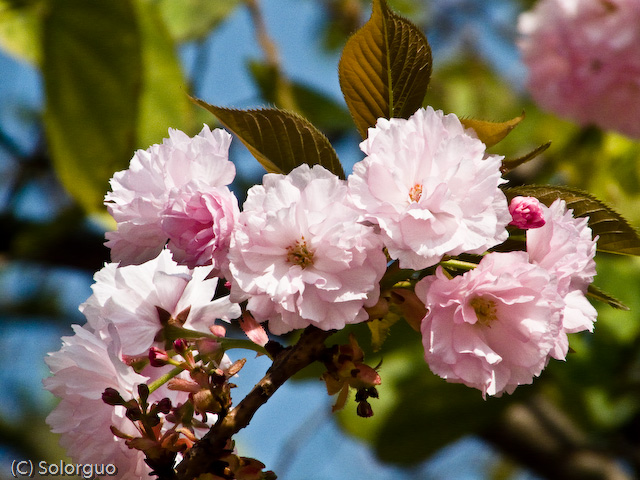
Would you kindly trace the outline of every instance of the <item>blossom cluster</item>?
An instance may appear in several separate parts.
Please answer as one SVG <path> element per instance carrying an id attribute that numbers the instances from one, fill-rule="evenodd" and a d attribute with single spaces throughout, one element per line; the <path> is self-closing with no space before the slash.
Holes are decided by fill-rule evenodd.
<path id="1" fill-rule="evenodd" d="M 633 0 L 540 0 L 532 10 L 520 15 L 518 30 L 521 35 L 519 46 L 529 71 L 528 88 L 535 101 L 543 108 L 584 125 L 592 124 L 602 128 L 614 130 L 634 138 L 640 138 L 640 124 L 637 120 L 637 113 L 640 108 L 640 29 L 640 2 Z"/>
<path id="2" fill-rule="evenodd" d="M 88 320 L 47 359 L 53 373 L 45 386 L 63 400 L 47 420 L 61 434 L 70 455 L 83 463 L 99 459 L 117 464 L 124 478 L 136 478 L 149 469 L 142 461 L 146 443 L 136 440 L 146 413 L 131 415 L 137 386 L 161 377 L 164 365 L 182 367 L 183 374 L 151 392 L 156 447 L 161 443 L 182 452 L 181 445 L 196 438 L 194 429 L 185 432 L 181 406 L 190 401 L 204 426 L 229 406 L 227 379 L 239 370 L 218 353 L 212 366 L 201 359 L 216 350 L 225 329 L 216 322 L 237 320 L 251 339 L 263 346 L 268 340 L 260 322 L 276 335 L 311 326 L 328 331 L 367 321 L 383 300 L 380 283 L 391 264 L 411 272 L 407 277 L 420 301 L 422 339 L 429 368 L 445 379 L 478 388 L 484 395 L 500 395 L 532 381 L 552 358 L 564 359 L 568 349 L 567 333 L 592 330 L 596 312 L 584 296 L 594 274 L 595 243 L 585 218 L 575 218 L 561 199 L 547 207 L 531 197 L 516 197 L 510 205 L 502 189 L 501 156 L 486 153 L 485 145 L 456 116 L 426 107 L 407 119 L 379 119 L 360 146 L 365 155 L 345 181 L 320 165 L 300 165 L 287 174 L 265 174 L 262 183 L 249 189 L 242 210 L 229 187 L 236 172 L 227 155 L 231 137 L 225 130 L 204 128 L 193 138 L 172 129 L 164 143 L 136 152 L 128 169 L 114 174 L 105 202 L 118 227 L 106 235 L 113 260 L 95 275 L 92 296 L 80 307 Z M 526 235 L 526 251 L 490 252 L 508 238 L 511 232 Z M 353 382 L 337 367 L 331 374 L 334 394 Z M 465 254 L 479 262 L 459 262 L 465 272 L 451 268 L 453 257 Z M 381 379 L 371 368 L 367 394 Z M 118 392 L 115 400 L 102 392 L 108 387 Z M 362 357 L 354 354 L 354 363 L 362 364 Z"/>

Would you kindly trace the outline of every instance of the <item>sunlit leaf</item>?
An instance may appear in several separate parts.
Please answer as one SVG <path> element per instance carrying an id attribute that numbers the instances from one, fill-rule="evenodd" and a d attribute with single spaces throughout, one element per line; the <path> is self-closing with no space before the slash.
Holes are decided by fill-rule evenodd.
<path id="1" fill-rule="evenodd" d="M 26 60 L 31 63 L 36 64 L 40 63 L 42 54 L 40 43 L 40 13 L 42 9 L 42 2 L 38 1 L 22 2 L 17 2 L 9 0 L 0 0 L 0 46 L 15 57 Z"/>
<path id="2" fill-rule="evenodd" d="M 101 0 L 67 0 L 50 2 L 43 20 L 42 32 L 43 58 L 42 70 L 46 95 L 45 124 L 48 144 L 56 171 L 63 184 L 84 208 L 92 212 L 101 208 L 104 194 L 108 189 L 108 180 L 115 171 L 126 168 L 133 152 L 136 135 L 137 108 L 141 81 L 141 65 L 140 40 L 135 8 L 131 1 L 106 2 Z"/>
<path id="3" fill-rule="evenodd" d="M 506 173 L 527 162 L 538 156 L 549 148 L 552 142 L 548 142 L 543 144 L 536 148 L 532 151 L 524 155 L 517 158 L 511 159 L 503 159 L 501 169 L 502 173 Z"/>
<path id="4" fill-rule="evenodd" d="M 614 297 L 592 284 L 590 284 L 587 292 L 587 296 L 608 304 L 610 306 L 617 309 L 628 311 L 630 308 L 620 301 Z"/>
<path id="5" fill-rule="evenodd" d="M 395 313 L 389 312 L 385 317 L 368 321 L 367 324 L 371 333 L 371 343 L 373 351 L 375 352 L 379 351 L 387 338 L 389 336 L 391 327 L 401 319 L 401 317 Z"/>
<path id="6" fill-rule="evenodd" d="M 506 137 L 524 118 L 524 112 L 523 114 L 505 122 L 494 122 L 469 118 L 461 118 L 460 121 L 466 128 L 472 128 L 476 133 L 479 139 L 488 147 L 490 147 L 496 144 Z"/>
<path id="7" fill-rule="evenodd" d="M 213 28 L 230 14 L 240 2 L 240 0 L 226 0 L 222 1 L 202 0 L 159 0 L 158 6 L 171 36 L 177 42 L 181 42 L 201 39 L 209 33 Z"/>
<path id="8" fill-rule="evenodd" d="M 192 128 L 194 107 L 189 98 L 186 88 L 187 83 L 175 49 L 175 45 L 160 16 L 156 4 L 144 0 L 136 0 L 141 38 L 142 58 L 142 87 L 140 93 L 137 129 L 136 148 L 146 148 L 153 143 L 160 143 L 168 134 L 169 127 L 185 130 Z"/>
<path id="9" fill-rule="evenodd" d="M 372 15 L 368 22 L 347 41 L 339 63 L 339 73 L 340 85 L 349 110 L 362 137 L 366 137 L 368 128 L 374 126 L 378 118 L 408 118 L 421 106 L 429 84 L 432 64 L 431 50 L 425 36 L 415 25 L 391 11 L 384 0 L 374 0 Z"/>
<path id="10" fill-rule="evenodd" d="M 296 114 L 278 109 L 244 110 L 229 109 L 211 105 L 199 99 L 194 99 L 195 103 L 213 113 L 221 123 L 235 134 L 268 172 L 286 174 L 303 163 L 310 165 L 320 164 L 341 178 L 346 178 L 335 151 L 326 137 L 307 120 Z"/>
<path id="11" fill-rule="evenodd" d="M 509 200 L 518 195 L 535 197 L 548 206 L 559 198 L 565 200 L 568 208 L 573 210 L 576 217 L 589 217 L 589 224 L 594 236 L 598 234 L 597 250 L 603 252 L 631 255 L 640 255 L 640 237 L 635 229 L 619 214 L 606 204 L 589 194 L 573 188 L 556 186 L 521 186 L 504 190 Z"/>

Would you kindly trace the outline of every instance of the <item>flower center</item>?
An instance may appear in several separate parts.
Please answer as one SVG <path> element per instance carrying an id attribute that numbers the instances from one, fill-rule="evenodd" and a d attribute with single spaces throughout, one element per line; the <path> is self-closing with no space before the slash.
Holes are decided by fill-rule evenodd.
<path id="1" fill-rule="evenodd" d="M 494 301 L 485 299 L 480 297 L 476 297 L 471 300 L 470 305 L 474 310 L 476 314 L 477 320 L 481 325 L 488 327 L 493 321 L 497 320 L 497 309 Z"/>
<path id="2" fill-rule="evenodd" d="M 422 193 L 422 188 L 423 188 L 421 184 L 416 184 L 410 189 L 409 194 L 409 198 L 411 202 L 417 202 L 420 200 Z"/>
<path id="3" fill-rule="evenodd" d="M 287 247 L 287 262 L 298 265 L 304 269 L 305 268 L 310 265 L 314 265 L 313 264 L 314 251 L 310 250 L 303 235 L 300 240 L 298 240 L 293 244 Z"/>

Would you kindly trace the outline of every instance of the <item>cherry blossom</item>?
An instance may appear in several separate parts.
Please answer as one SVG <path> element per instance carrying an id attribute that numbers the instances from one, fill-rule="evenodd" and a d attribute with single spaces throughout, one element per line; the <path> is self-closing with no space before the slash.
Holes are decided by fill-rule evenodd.
<path id="1" fill-rule="evenodd" d="M 378 225 L 391 258 L 398 258 L 402 268 L 422 269 L 438 263 L 445 254 L 479 253 L 507 239 L 506 225 L 511 221 L 505 196 L 498 187 L 503 183 L 500 172 L 501 156 L 485 154 L 485 146 L 470 130 L 466 130 L 454 114 L 446 115 L 429 107 L 419 110 L 407 120 L 397 118 L 379 119 L 375 127 L 369 129 L 368 138 L 359 145 L 367 157 L 356 164 L 348 180 L 351 199 L 361 212 L 363 220 Z"/>
<path id="2" fill-rule="evenodd" d="M 280 334 L 312 324 L 324 330 L 343 328 L 347 324 L 365 321 L 368 317 L 363 307 L 372 306 L 378 301 L 379 291 L 378 283 L 386 268 L 386 259 L 379 236 L 370 228 L 357 222 L 359 214 L 346 201 L 346 183 L 321 166 L 300 165 L 287 175 L 269 174 L 264 176 L 263 183 L 250 189 L 231 242 L 229 267 L 232 275 L 231 300 L 239 302 L 248 299 L 248 308 L 259 323 L 268 319 L 270 332 Z"/>
<path id="3" fill-rule="evenodd" d="M 230 302 L 228 295 L 211 301 L 218 283 L 218 278 L 208 278 L 211 268 L 205 267 L 188 268 L 178 264 L 171 258 L 171 254 L 165 248 L 156 258 L 142 264 L 121 267 L 113 263 L 108 264 L 94 275 L 93 294 L 80 308 L 87 318 L 88 324 L 97 331 L 106 334 L 105 330 L 110 323 L 114 324 L 121 338 L 123 353 L 127 355 L 144 355 L 155 342 L 166 321 L 172 319 L 181 326 L 203 332 L 209 332 L 209 328 L 218 319 L 228 321 L 241 315 L 239 306 Z"/>
<path id="4" fill-rule="evenodd" d="M 557 289 L 557 282 L 547 270 L 530 262 L 526 252 L 492 253 L 484 257 L 478 267 L 450 280 L 440 266 L 434 275 L 422 279 L 415 287 L 416 294 L 427 306 L 427 314 L 421 323 L 421 329 L 426 361 L 433 372 L 451 382 L 460 383 L 479 389 L 483 395 L 501 396 L 504 392 L 512 393 L 518 385 L 529 384 L 545 367 L 561 331 L 563 303 Z"/>
<path id="5" fill-rule="evenodd" d="M 169 239 L 168 247 L 177 262 L 193 268 L 199 265 L 213 265 L 218 273 L 225 275 L 228 262 L 227 257 L 231 234 L 239 213 L 237 198 L 226 186 L 203 192 L 192 192 L 187 188 L 172 194 L 168 205 L 162 215 L 162 228 Z"/>
<path id="6" fill-rule="evenodd" d="M 74 336 L 62 337 L 63 345 L 59 352 L 51 353 L 45 360 L 53 375 L 43 381 L 45 388 L 62 400 L 46 419 L 53 432 L 61 434 L 60 443 L 66 450 L 67 454 L 77 463 L 114 464 L 118 470 L 118 478 L 133 480 L 147 477 L 151 470 L 145 463 L 143 451 L 129 449 L 122 438 L 117 438 L 110 430 L 111 425 L 127 435 L 137 436 L 139 433 L 133 423 L 125 416 L 125 407 L 106 405 L 101 398 L 106 388 L 113 388 L 127 399 L 135 397 L 136 386 L 146 382 L 149 378 L 138 374 L 122 361 L 117 331 L 111 327 L 108 342 L 86 328 L 73 325 Z"/>
<path id="7" fill-rule="evenodd" d="M 572 210 L 567 209 L 565 201 L 559 199 L 553 202 L 550 207 L 542 206 L 546 222 L 542 228 L 527 231 L 527 251 L 531 262 L 537 264 L 551 273 L 558 280 L 558 290 L 564 299 L 565 305 L 563 316 L 563 332 L 572 333 L 586 330 L 593 331 L 597 313 L 595 309 L 584 296 L 596 273 L 595 257 L 597 237 L 592 238 L 592 232 L 588 225 L 588 217 L 574 218 Z M 554 356 L 564 358 L 568 345 L 564 345 L 565 337 L 561 337 L 561 341 Z"/>
<path id="8" fill-rule="evenodd" d="M 225 252 L 232 223 L 237 210 L 234 206 L 227 187 L 235 177 L 235 167 L 228 159 L 228 150 L 231 140 L 230 134 L 222 129 L 211 130 L 205 125 L 200 133 L 192 138 L 179 130 L 169 129 L 169 138 L 162 143 L 136 152 L 127 170 L 115 173 L 110 182 L 112 190 L 105 196 L 105 203 L 110 213 L 117 222 L 117 231 L 107 233 L 107 245 L 111 250 L 112 261 L 119 262 L 123 265 L 143 263 L 157 256 L 169 239 L 173 251 L 191 266 L 215 263 Z M 187 242 L 180 229 L 199 235 L 195 242 Z M 185 216 L 185 212 L 197 212 L 194 217 Z M 219 221 L 220 226 L 211 224 Z"/>
<path id="9" fill-rule="evenodd" d="M 636 0 L 540 0 L 532 10 L 521 15 L 518 26 L 521 37 L 519 44 L 525 63 L 529 69 L 528 88 L 535 101 L 543 108 L 584 125 L 593 124 L 605 129 L 611 129 L 636 138 L 640 138 L 640 124 L 637 113 L 640 109 L 640 47 L 640 3 Z"/>

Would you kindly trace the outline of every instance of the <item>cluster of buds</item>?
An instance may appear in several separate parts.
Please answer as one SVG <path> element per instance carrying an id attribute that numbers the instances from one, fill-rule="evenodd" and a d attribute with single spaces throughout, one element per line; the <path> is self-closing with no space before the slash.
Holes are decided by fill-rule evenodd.
<path id="1" fill-rule="evenodd" d="M 339 393 L 336 403 L 333 407 L 334 412 L 343 408 L 347 399 L 350 387 L 357 389 L 356 399 L 358 403 L 357 414 L 362 417 L 369 417 L 373 415 L 373 410 L 367 398 L 378 398 L 377 385 L 381 384 L 381 379 L 376 369 L 364 364 L 364 353 L 354 336 L 349 335 L 349 345 L 334 345 L 328 352 L 324 361 L 327 370 L 322 377 L 326 384 L 329 396 Z"/>
<path id="2" fill-rule="evenodd" d="M 112 388 L 106 388 L 102 395 L 102 400 L 107 404 L 113 406 L 121 406 L 125 408 L 127 418 L 132 421 L 140 433 L 140 438 L 124 433 L 111 425 L 111 431 L 116 437 L 124 439 L 127 446 L 144 452 L 157 471 L 164 467 L 171 468 L 175 461 L 176 454 L 190 448 L 194 441 L 189 436 L 180 436 L 182 432 L 174 427 L 163 432 L 163 419 L 160 414 L 167 415 L 174 409 L 169 398 L 164 398 L 160 401 L 149 404 L 148 400 L 150 391 L 146 384 L 141 384 L 137 387 L 139 399 L 125 400 L 119 392 Z"/>
<path id="3" fill-rule="evenodd" d="M 181 362 L 175 358 L 170 357 L 169 353 L 152 346 L 149 351 L 150 365 L 158 367 L 171 364 L 188 372 L 190 378 L 172 378 L 167 384 L 169 389 L 188 393 L 189 399 L 193 406 L 194 412 L 201 415 L 206 423 L 208 413 L 225 416 L 232 404 L 231 389 L 236 386 L 228 380 L 237 374 L 245 364 L 246 359 L 239 360 L 225 368 L 221 368 L 222 354 L 215 342 L 207 342 L 205 338 L 195 342 L 198 349 L 199 362 L 194 355 L 193 346 L 186 339 L 178 338 L 173 343 L 173 351 L 182 358 Z M 219 331 L 213 333 L 224 337 L 223 327 L 218 327 Z M 208 358 L 213 359 L 205 363 L 201 360 Z"/>
<path id="4" fill-rule="evenodd" d="M 263 471 L 265 465 L 261 462 L 255 459 L 246 457 L 241 457 L 236 454 L 233 441 L 230 439 L 221 456 L 213 464 L 209 473 L 204 474 L 199 477 L 202 480 L 275 480 L 277 477 L 273 471 Z"/>

